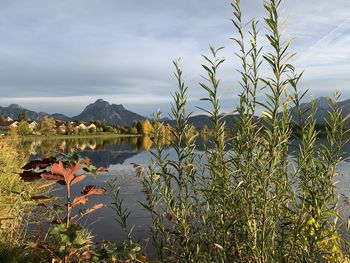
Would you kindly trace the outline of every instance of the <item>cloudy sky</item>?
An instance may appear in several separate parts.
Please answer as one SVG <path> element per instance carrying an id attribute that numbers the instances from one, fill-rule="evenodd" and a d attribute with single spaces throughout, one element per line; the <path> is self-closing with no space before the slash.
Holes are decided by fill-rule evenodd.
<path id="1" fill-rule="evenodd" d="M 201 54 L 208 54 L 208 44 L 226 47 L 223 53 L 227 60 L 221 74 L 224 80 L 222 89 L 225 93 L 224 110 L 228 110 L 236 104 L 237 86 L 235 68 L 239 65 L 234 55 L 235 48 L 229 38 L 235 35 L 229 19 L 233 16 L 229 1 L 207 0 L 52 0 L 0 0 L 0 106 L 6 106 L 11 103 L 17 103 L 33 110 L 64 113 L 70 116 L 77 114 L 88 104 L 99 98 L 123 105 L 127 108 L 143 115 L 147 115 L 159 108 L 164 112 L 168 112 L 172 93 L 177 89 L 173 76 L 172 60 L 181 56 L 184 73 L 190 91 L 191 109 L 198 105 L 203 93 L 198 84 L 202 71 L 200 65 L 202 61 Z M 335 89 L 343 90 L 344 98 L 350 98 L 350 0 L 286 0 L 281 10 L 284 17 L 289 19 L 285 30 L 288 37 L 296 37 L 292 49 L 298 53 L 295 63 L 299 71 L 306 70 L 300 87 L 310 89 L 313 96 L 329 95 Z M 261 18 L 264 13 L 262 6 L 263 0 L 243 0 L 243 8 L 247 19 L 253 16 Z"/>

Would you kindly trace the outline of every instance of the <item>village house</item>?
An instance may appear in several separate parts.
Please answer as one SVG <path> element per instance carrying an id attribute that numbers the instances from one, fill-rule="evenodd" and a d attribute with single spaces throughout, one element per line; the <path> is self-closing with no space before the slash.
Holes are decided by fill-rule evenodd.
<path id="1" fill-rule="evenodd" d="M 88 126 L 87 125 L 87 129 L 96 129 L 97 128 L 95 124 L 93 123 L 91 124 Z"/>
<path id="2" fill-rule="evenodd" d="M 62 124 L 61 124 L 57 126 L 56 127 L 59 132 L 64 133 L 67 131 L 67 128 L 65 123 L 64 123 Z"/>
<path id="3" fill-rule="evenodd" d="M 87 128 L 87 126 L 83 123 L 79 124 L 77 124 L 73 127 L 76 129 L 81 130 L 86 130 Z"/>
<path id="4" fill-rule="evenodd" d="M 16 128 L 18 124 L 18 122 L 16 121 L 0 121 L 0 130 L 9 130 L 13 128 Z"/>
<path id="5" fill-rule="evenodd" d="M 5 117 L 3 121 L 12 122 L 14 121 L 11 117 L 7 116 L 6 119 Z"/>
<path id="6" fill-rule="evenodd" d="M 35 129 L 38 125 L 39 124 L 35 121 L 33 121 L 29 123 L 29 127 L 32 131 L 35 130 Z"/>
<path id="7" fill-rule="evenodd" d="M 65 133 L 66 131 L 66 123 L 64 121 L 56 120 L 55 122 L 56 130 L 62 133 Z"/>

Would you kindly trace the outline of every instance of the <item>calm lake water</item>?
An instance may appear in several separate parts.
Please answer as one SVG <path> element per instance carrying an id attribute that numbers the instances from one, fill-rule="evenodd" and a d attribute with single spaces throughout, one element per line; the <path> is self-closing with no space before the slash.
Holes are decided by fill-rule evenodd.
<path id="1" fill-rule="evenodd" d="M 81 190 L 82 186 L 93 184 L 109 188 L 108 183 L 111 179 L 118 178 L 121 185 L 121 196 L 124 200 L 124 206 L 132 211 L 128 222 L 130 227 L 134 226 L 133 235 L 133 240 L 145 244 L 150 235 L 148 228 L 151 222 L 149 215 L 139 203 L 139 201 L 144 201 L 145 197 L 142 191 L 140 182 L 131 163 L 135 163 L 146 166 L 152 157 L 149 151 L 153 145 L 149 138 L 135 137 L 127 137 L 125 138 L 91 138 L 87 139 L 47 140 L 42 140 L 26 141 L 24 144 L 24 149 L 31 153 L 32 158 L 37 158 L 57 155 L 60 152 L 78 152 L 81 156 L 90 158 L 95 166 L 100 167 L 100 166 L 107 167 L 109 172 L 98 175 L 97 181 L 91 177 L 85 180 L 82 184 L 73 186 L 73 192 L 78 195 Z M 107 205 L 105 208 L 97 210 L 82 222 L 92 231 L 95 236 L 95 241 L 107 240 L 124 241 L 126 237 L 116 221 L 115 213 L 110 206 L 112 201 L 110 196 L 107 194 L 103 196 L 92 197 L 89 205 L 102 202 Z M 343 175 L 337 177 L 337 188 L 340 193 L 350 198 L 350 162 L 345 162 L 340 165 L 339 170 Z M 341 205 L 341 215 L 350 216 L 350 210 Z M 64 195 L 63 189 L 55 189 L 54 195 Z M 347 156 L 350 156 L 350 143 L 345 149 Z M 175 153 L 168 149 L 167 151 L 171 156 Z"/>
<path id="2" fill-rule="evenodd" d="M 149 152 L 153 142 L 148 138 L 136 137 L 119 137 L 117 138 L 62 139 L 37 140 L 23 142 L 25 151 L 30 152 L 32 159 L 51 156 L 55 156 L 61 152 L 77 152 L 83 157 L 90 158 L 96 167 L 104 167 L 108 168 L 109 172 L 98 174 L 97 179 L 89 177 L 82 182 L 73 186 L 73 194 L 78 196 L 83 186 L 92 184 L 100 187 L 104 187 L 109 190 L 108 182 L 117 177 L 121 187 L 121 197 L 124 201 L 124 206 L 132 211 L 128 221 L 130 227 L 134 226 L 133 233 L 133 240 L 145 244 L 150 236 L 148 228 L 151 222 L 148 214 L 137 201 L 145 201 L 144 193 L 141 190 L 141 185 L 140 180 L 135 174 L 135 170 L 131 163 L 135 163 L 147 166 L 151 156 Z M 81 221 L 83 224 L 91 230 L 95 237 L 95 241 L 108 240 L 112 240 L 121 242 L 125 240 L 126 236 L 116 221 L 115 213 L 111 207 L 112 197 L 108 194 L 100 196 L 91 196 L 88 207 L 96 203 L 103 203 L 107 206 L 96 211 Z M 52 194 L 56 196 L 64 196 L 66 191 L 61 187 L 57 187 Z"/>

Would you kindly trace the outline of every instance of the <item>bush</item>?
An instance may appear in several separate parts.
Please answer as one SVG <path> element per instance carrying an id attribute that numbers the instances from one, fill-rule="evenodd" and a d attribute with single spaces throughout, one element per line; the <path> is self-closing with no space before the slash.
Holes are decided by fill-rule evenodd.
<path id="1" fill-rule="evenodd" d="M 234 40 L 239 50 L 237 54 L 243 66 L 239 71 L 241 78 L 240 104 L 235 111 L 240 117 L 233 138 L 228 138 L 225 133 L 226 124 L 220 114 L 220 80 L 217 75 L 225 60 L 219 56 L 221 48 L 211 48 L 211 57 L 204 56 L 203 68 L 206 74 L 205 81 L 199 84 L 208 94 L 203 100 L 209 102 L 210 109 L 202 109 L 211 116 L 213 127 L 211 142 L 212 147 L 206 149 L 204 154 L 197 154 L 195 141 L 197 134 L 193 133 L 188 122 L 190 115 L 186 112 L 187 92 L 178 60 L 174 62 L 179 89 L 174 95 L 173 119 L 176 124 L 172 132 L 171 148 L 176 152 L 176 158 L 170 158 L 164 151 L 161 141 L 160 113 L 154 121 L 154 141 L 156 145 L 147 174 L 141 177 L 147 200 L 143 205 L 151 213 L 153 241 L 158 253 L 158 258 L 164 262 L 339 262 L 346 259 L 345 251 L 341 249 L 346 242 L 340 235 L 344 222 L 340 222 L 337 207 L 338 200 L 333 183 L 337 166 L 341 159 L 341 148 L 346 142 L 348 131 L 344 127 L 344 119 L 337 105 L 338 93 L 329 101 L 333 106 L 326 129 L 328 146 L 316 144 L 317 134 L 315 128 L 314 107 L 306 112 L 301 111 L 300 102 L 307 92 L 300 93 L 296 87 L 300 78 L 289 61 L 294 55 L 289 53 L 290 41 L 283 39 L 280 28 L 279 15 L 280 0 L 265 0 L 267 39 L 269 45 L 265 54 L 258 44 L 258 22 L 253 19 L 247 25 L 242 19 L 240 0 L 235 0 L 232 5 L 234 13 L 233 24 L 239 35 Z M 268 77 L 261 76 L 259 71 L 262 64 L 270 69 Z M 298 108 L 298 118 L 291 118 L 291 104 Z M 297 138 L 291 131 L 295 124 L 301 133 Z M 263 109 L 260 118 L 256 118 L 258 105 Z M 266 95 L 262 99 L 257 96 L 261 91 Z"/>

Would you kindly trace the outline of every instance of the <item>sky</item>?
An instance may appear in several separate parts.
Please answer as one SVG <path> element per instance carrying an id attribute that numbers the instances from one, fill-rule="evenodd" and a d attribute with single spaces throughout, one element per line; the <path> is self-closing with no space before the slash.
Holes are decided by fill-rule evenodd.
<path id="1" fill-rule="evenodd" d="M 237 105 L 238 77 L 236 70 L 239 66 L 239 62 L 233 53 L 238 50 L 230 39 L 236 35 L 231 23 L 232 13 L 229 0 L 99 0 L 0 0 L 0 106 L 6 106 L 14 102 L 32 110 L 52 113 L 57 112 L 72 116 L 79 114 L 86 105 L 100 98 L 116 104 L 122 104 L 128 109 L 147 116 L 159 109 L 166 115 L 169 111 L 172 95 L 177 89 L 172 61 L 180 57 L 186 83 L 189 87 L 189 109 L 197 113 L 196 106 L 204 106 L 200 100 L 205 94 L 198 84 L 204 72 L 200 64 L 204 62 L 201 56 L 209 54 L 209 45 L 226 47 L 221 54 L 226 60 L 220 73 L 222 79 L 223 111 L 229 112 Z M 310 90 L 309 98 L 330 95 L 336 89 L 342 91 L 344 100 L 350 97 L 350 0 L 284 0 L 281 9 L 282 16 L 288 20 L 284 31 L 286 38 L 294 38 L 292 50 L 298 53 L 293 62 L 298 72 L 305 71 L 300 88 Z M 263 0 L 243 0 L 242 8 L 246 22 L 253 17 L 261 20 L 264 15 Z M 263 20 L 260 24 L 263 32 Z"/>

